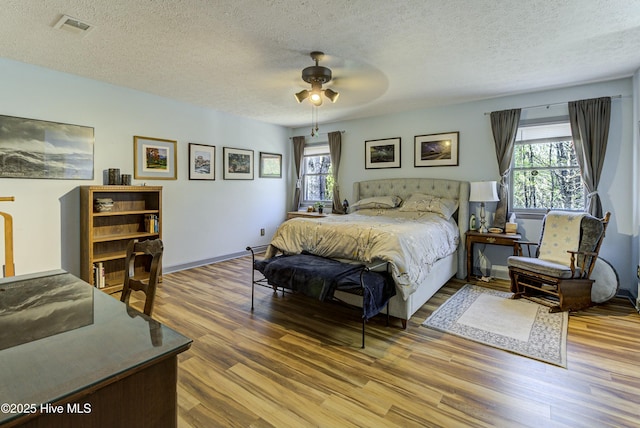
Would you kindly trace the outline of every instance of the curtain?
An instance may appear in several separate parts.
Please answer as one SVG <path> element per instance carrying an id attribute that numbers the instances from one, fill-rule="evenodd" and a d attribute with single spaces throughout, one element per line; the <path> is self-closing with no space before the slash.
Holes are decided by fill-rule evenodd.
<path id="1" fill-rule="evenodd" d="M 341 131 L 335 131 L 328 133 L 328 142 L 330 153 L 333 180 L 332 211 L 334 213 L 341 214 L 345 214 L 340 198 L 338 182 L 338 175 L 341 156 Z"/>
<path id="2" fill-rule="evenodd" d="M 493 226 L 504 229 L 505 228 L 508 206 L 508 198 L 509 194 L 508 181 L 513 154 L 515 138 L 520 120 L 521 108 L 501 111 L 491 112 L 490 117 L 496 152 L 500 176 L 500 181 L 498 187 L 498 195 L 500 199 L 497 205 Z"/>
<path id="3" fill-rule="evenodd" d="M 600 98 L 569 102 L 569 116 L 575 151 L 580 169 L 583 182 L 587 191 L 587 202 L 586 211 L 592 215 L 599 218 L 603 216 L 601 200 L 598 194 L 598 184 L 601 176 L 607 144 L 610 123 L 611 101 L 610 96 Z"/>
<path id="4" fill-rule="evenodd" d="M 296 211 L 299 209 L 301 193 L 301 179 L 302 181 L 301 172 L 301 166 L 303 161 L 305 141 L 305 136 L 295 136 L 293 138 L 294 154 L 295 170 L 297 178 L 295 184 L 293 206 L 292 211 Z"/>

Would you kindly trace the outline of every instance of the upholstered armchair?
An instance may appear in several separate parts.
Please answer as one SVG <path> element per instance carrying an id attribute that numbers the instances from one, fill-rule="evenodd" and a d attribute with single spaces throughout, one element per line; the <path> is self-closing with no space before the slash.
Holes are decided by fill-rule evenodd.
<path id="1" fill-rule="evenodd" d="M 513 298 L 524 297 L 549 306 L 550 312 L 579 310 L 592 306 L 591 291 L 593 281 L 590 276 L 595 265 L 610 217 L 609 211 L 602 219 L 583 213 L 551 211 L 544 218 L 542 231 L 539 243 L 518 241 L 514 250 L 515 255 L 507 258 Z"/>

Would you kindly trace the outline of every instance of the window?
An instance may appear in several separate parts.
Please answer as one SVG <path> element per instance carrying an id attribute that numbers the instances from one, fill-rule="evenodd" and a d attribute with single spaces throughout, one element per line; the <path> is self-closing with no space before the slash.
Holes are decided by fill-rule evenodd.
<path id="1" fill-rule="evenodd" d="M 584 210 L 585 204 L 585 192 L 575 154 L 569 121 L 560 122 L 531 125 L 520 125 L 516 138 L 512 162 L 510 194 L 511 210 L 518 212 L 545 212 L 549 209 L 574 210 Z"/>
<path id="2" fill-rule="evenodd" d="M 302 169 L 302 205 L 312 205 L 316 202 L 326 202 L 330 203 L 332 199 L 334 179 L 332 175 L 331 160 L 329 153 L 329 146 L 326 144 L 305 145 Z"/>

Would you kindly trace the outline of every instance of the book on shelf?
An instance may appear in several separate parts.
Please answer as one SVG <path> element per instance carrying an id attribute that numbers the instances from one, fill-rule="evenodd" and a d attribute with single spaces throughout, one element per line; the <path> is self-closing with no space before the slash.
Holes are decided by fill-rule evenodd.
<path id="1" fill-rule="evenodd" d="M 99 262 L 94 264 L 93 268 L 94 280 L 94 285 L 95 287 L 100 289 L 105 287 L 106 283 L 105 276 L 104 264 L 101 262 Z"/>
<path id="2" fill-rule="evenodd" d="M 159 231 L 159 224 L 158 215 L 148 214 L 146 215 L 145 216 L 145 231 L 148 233 L 158 233 Z"/>

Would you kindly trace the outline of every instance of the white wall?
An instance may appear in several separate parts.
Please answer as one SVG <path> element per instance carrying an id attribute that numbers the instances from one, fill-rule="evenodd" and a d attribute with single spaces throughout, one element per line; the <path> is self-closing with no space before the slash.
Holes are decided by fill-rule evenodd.
<path id="1" fill-rule="evenodd" d="M 633 121 L 632 125 L 633 129 L 633 177 L 631 186 L 633 209 L 633 230 L 635 231 L 633 235 L 631 253 L 631 262 L 636 264 L 636 269 L 640 269 L 640 69 L 634 73 L 633 80 L 633 91 L 634 95 L 633 112 Z M 640 278 L 636 277 L 637 290 L 636 299 L 636 307 L 640 312 Z"/>
<path id="2" fill-rule="evenodd" d="M 79 185 L 103 184 L 103 170 L 119 167 L 122 173 L 133 173 L 133 135 L 177 140 L 178 180 L 146 180 L 148 185 L 163 185 L 163 239 L 165 246 L 164 266 L 166 271 L 243 252 L 247 245 L 265 245 L 281 221 L 290 201 L 290 192 L 288 184 L 290 149 L 288 129 L 214 111 L 132 90 L 16 62 L 0 59 L 0 114 L 89 126 L 95 128 L 95 180 L 68 180 L 0 179 L 0 196 L 15 196 L 15 202 L 0 202 L 0 209 L 14 216 L 14 246 L 16 275 L 61 268 L 79 275 Z M 256 162 L 254 181 L 231 181 L 222 179 L 222 146 L 253 149 Z M 189 142 L 216 146 L 216 181 L 188 181 L 188 146 Z M 257 159 L 260 151 L 283 153 L 283 179 L 259 178 Z M 0 247 L 0 264 L 4 264 L 4 251 Z M 260 227 L 266 229 L 266 236 L 259 236 Z M 142 180 L 134 180 L 133 184 L 142 184 Z"/>
<path id="3" fill-rule="evenodd" d="M 603 175 L 599 187 L 604 209 L 612 211 L 613 215 L 600 255 L 612 264 L 620 276 L 621 288 L 635 292 L 635 270 L 636 260 L 631 261 L 632 237 L 637 233 L 634 224 L 634 207 L 630 193 L 633 174 L 633 102 L 632 78 L 593 84 L 511 96 L 482 101 L 419 110 L 377 117 L 333 123 L 321 126 L 320 132 L 324 133 L 335 130 L 344 130 L 342 152 L 344 162 L 341 166 L 339 180 L 342 198 L 347 198 L 351 202 L 353 182 L 372 179 L 402 177 L 434 177 L 474 181 L 499 179 L 498 169 L 489 117 L 485 112 L 558 103 L 603 96 L 623 95 L 621 99 L 613 99 L 610 133 Z M 459 165 L 455 167 L 414 167 L 414 136 L 453 131 L 460 131 L 459 154 Z M 370 139 L 401 137 L 401 168 L 366 170 L 364 166 L 364 141 Z M 486 253 L 497 272 L 506 272 L 506 258 L 509 254 L 509 249 L 487 246 Z M 540 220 L 519 220 L 519 230 L 526 239 L 538 240 L 540 229 Z M 550 108 L 530 109 L 523 111 L 523 118 L 550 116 L 566 113 L 566 107 L 560 106 Z M 292 135 L 308 135 L 308 127 L 295 129 Z"/>

